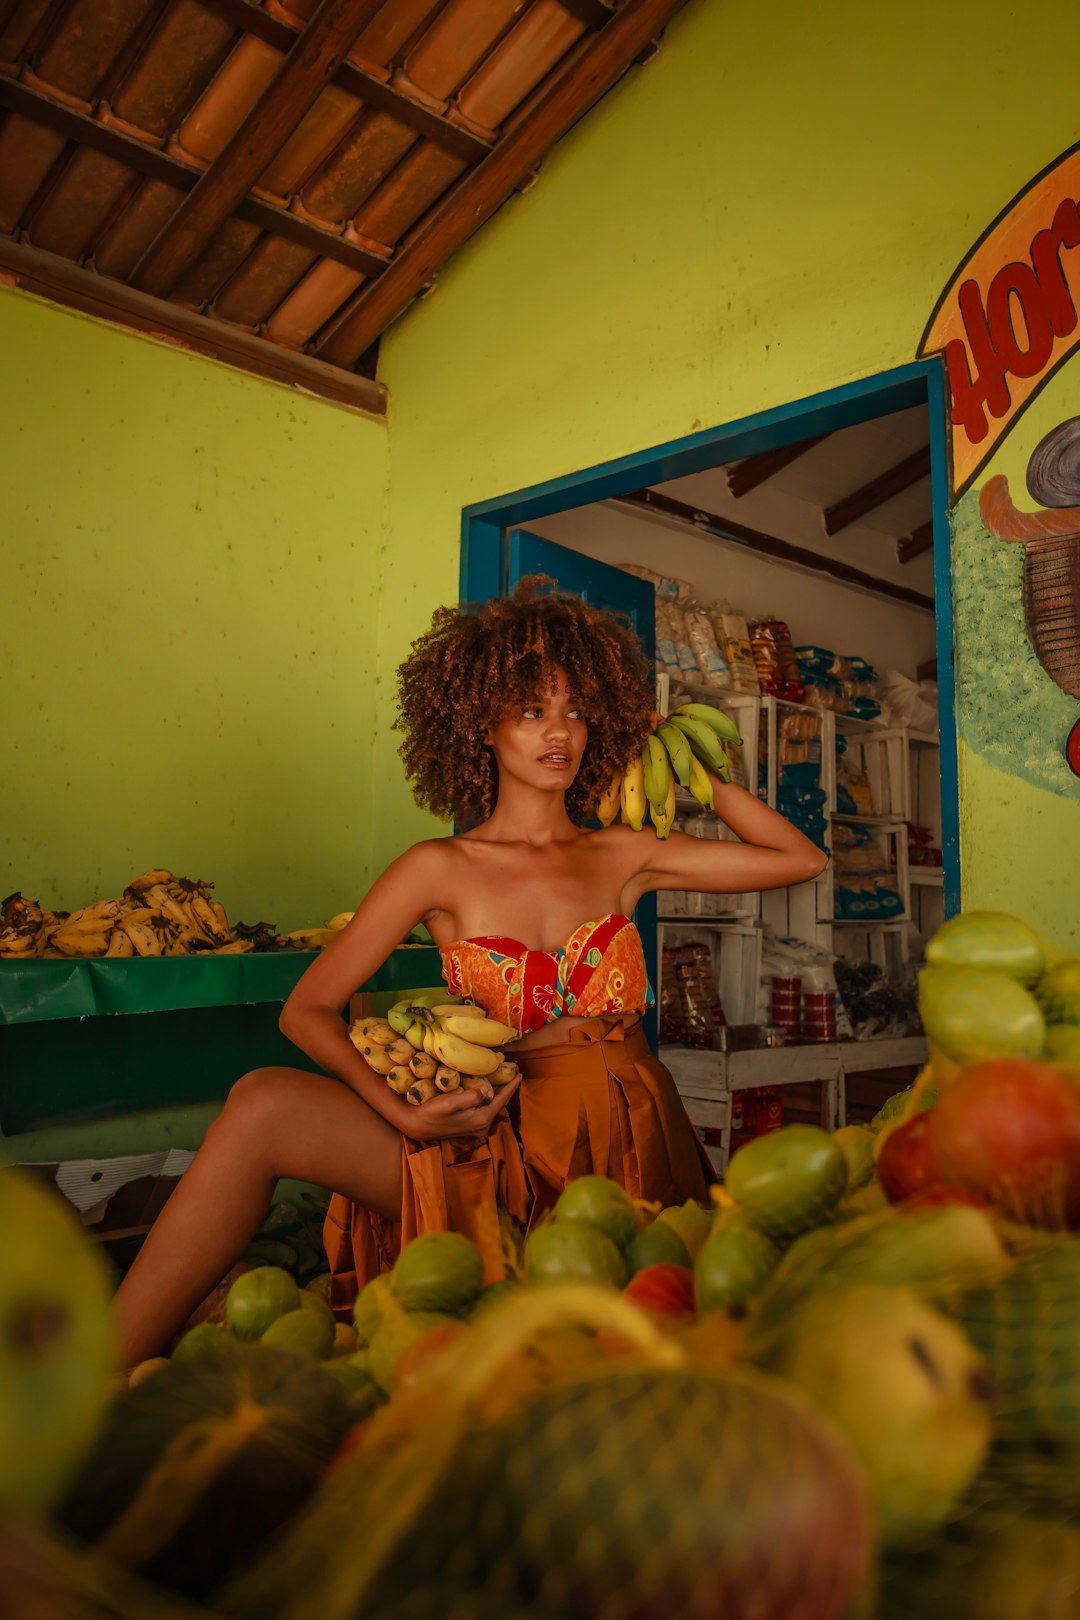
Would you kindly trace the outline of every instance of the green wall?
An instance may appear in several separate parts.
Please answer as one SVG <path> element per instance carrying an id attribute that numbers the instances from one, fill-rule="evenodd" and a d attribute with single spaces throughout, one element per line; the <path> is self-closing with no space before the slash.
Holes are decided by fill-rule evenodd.
<path id="1" fill-rule="evenodd" d="M 958 262 L 1011 196 L 1077 138 L 1073 5 L 1054 0 L 1019 8 L 1007 0 L 943 7 L 928 0 L 877 9 L 846 0 L 809 7 L 787 0 L 763 13 L 756 0 L 692 1 L 667 31 L 660 55 L 628 77 L 545 161 L 537 185 L 509 202 L 384 342 L 382 373 L 392 392 L 390 535 L 380 633 L 380 664 L 392 668 L 436 601 L 456 595 L 461 507 L 911 362 L 930 312 Z M 1060 936 L 1076 938 L 1077 879 L 1057 877 L 1080 833 L 1080 799 L 1075 782 L 1047 803 L 1013 770 L 987 770 L 972 745 L 960 747 L 964 903 L 1014 905 Z M 375 827 L 377 860 L 384 862 L 427 825 L 409 806 L 385 733 L 389 690 L 384 684 L 376 772 L 386 784 Z M 1080 358 L 1054 380 L 1059 399 L 1080 410 Z M 961 733 L 991 698 L 977 683 L 966 691 Z M 1016 611 L 1002 630 L 1018 661 L 1028 645 Z M 955 627 L 961 643 L 973 627 L 961 615 Z"/>
<path id="2" fill-rule="evenodd" d="M 0 821 L 0 876 L 5 894 L 17 888 L 48 905 L 70 908 L 116 892 L 137 872 L 156 865 L 213 880 L 232 920 L 272 920 L 282 928 L 312 924 L 355 903 L 371 875 L 372 803 L 369 765 L 377 618 L 373 591 L 385 518 L 387 435 L 384 422 L 359 416 L 176 349 L 0 288 L 0 347 L 8 412 L 0 442 L 4 519 L 0 564 L 2 598 L 4 811 Z"/>

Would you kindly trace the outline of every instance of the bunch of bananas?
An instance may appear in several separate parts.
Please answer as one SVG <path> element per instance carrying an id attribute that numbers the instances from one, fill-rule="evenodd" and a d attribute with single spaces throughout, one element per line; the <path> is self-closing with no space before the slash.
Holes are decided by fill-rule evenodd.
<path id="1" fill-rule="evenodd" d="M 726 713 L 705 703 L 686 703 L 677 708 L 648 738 L 623 775 L 615 777 L 599 801 L 596 813 L 603 827 L 611 825 L 618 817 L 636 830 L 642 830 L 648 814 L 659 838 L 668 838 L 674 821 L 676 804 L 676 784 L 689 790 L 704 808 L 713 808 L 713 792 L 709 771 L 726 783 L 730 781 L 730 762 L 726 745 L 741 743 L 739 731 Z"/>
<path id="2" fill-rule="evenodd" d="M 322 929 L 301 929 L 280 936 L 272 923 L 230 925 L 224 906 L 210 898 L 213 882 L 179 877 L 162 867 L 139 874 L 124 888 L 121 897 L 99 900 L 72 912 L 48 910 L 16 891 L 0 903 L 0 957 L 10 959 L 169 956 L 203 953 L 242 954 L 253 950 L 316 949 L 328 944 L 353 915 L 342 911 Z"/>
<path id="3" fill-rule="evenodd" d="M 513 1028 L 490 1018 L 483 1009 L 441 992 L 429 992 L 397 1002 L 385 1016 L 360 1019 L 349 1029 L 351 1039 L 370 1067 L 410 1103 L 419 1106 L 439 1093 L 505 1084 L 517 1077 L 520 1069 L 496 1049 L 517 1038 Z"/>

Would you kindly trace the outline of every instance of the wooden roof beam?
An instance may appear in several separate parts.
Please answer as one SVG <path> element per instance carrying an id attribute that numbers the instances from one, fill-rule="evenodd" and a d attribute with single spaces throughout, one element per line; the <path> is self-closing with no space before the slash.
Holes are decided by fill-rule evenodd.
<path id="1" fill-rule="evenodd" d="M 131 283 L 143 292 L 165 298 L 279 152 L 332 77 L 355 38 L 379 8 L 383 0 L 323 0 L 270 84 L 136 266 Z"/>
<path id="2" fill-rule="evenodd" d="M 181 306 L 139 292 L 114 279 L 79 267 L 71 260 L 0 236 L 0 282 L 233 366 L 368 414 L 386 416 L 386 388 L 372 379 L 325 364 L 222 321 L 210 319 Z"/>
<path id="3" fill-rule="evenodd" d="M 935 606 L 933 597 L 856 568 L 848 564 L 730 519 L 678 500 L 655 489 L 647 489 L 614 499 L 631 508 L 650 510 L 662 514 L 711 538 L 737 543 L 758 554 L 800 566 L 829 576 L 844 583 L 932 612 Z"/>
<path id="4" fill-rule="evenodd" d="M 354 95 L 368 107 L 387 113 L 447 151 L 471 164 L 479 163 L 491 148 L 491 142 L 452 122 L 442 114 L 419 103 L 392 84 L 348 60 L 343 60 L 333 75 L 333 82 L 340 88 Z M 199 0 L 205 7 L 240 30 L 257 38 L 284 54 L 291 50 L 299 37 L 299 30 L 250 0 Z"/>
<path id="5" fill-rule="evenodd" d="M 933 545 L 933 521 L 928 521 L 917 528 L 908 536 L 898 539 L 896 548 L 898 561 L 905 565 L 919 555 L 931 549 Z"/>
<path id="6" fill-rule="evenodd" d="M 726 475 L 729 492 L 738 498 L 753 490 L 827 438 L 829 434 L 822 434 L 788 445 L 753 455 L 727 468 Z"/>
<path id="7" fill-rule="evenodd" d="M 101 153 L 130 167 L 135 173 L 160 181 L 186 192 L 194 188 L 202 173 L 158 148 L 134 138 L 19 82 L 0 75 L 0 106 L 51 129 L 73 143 Z M 315 225 L 308 220 L 254 196 L 244 197 L 236 210 L 238 216 L 261 229 L 284 238 L 347 267 L 369 278 L 384 272 L 388 259 Z"/>
<path id="8" fill-rule="evenodd" d="M 826 534 L 833 535 L 930 474 L 930 446 L 926 445 L 865 485 L 824 510 L 824 526 Z"/>
<path id="9" fill-rule="evenodd" d="M 583 39 L 545 93 L 538 98 L 533 113 L 499 141 L 487 157 L 450 192 L 421 225 L 377 283 L 359 289 L 340 316 L 333 318 L 314 348 L 319 357 L 340 365 L 352 365 L 428 283 L 453 252 L 474 234 L 565 132 L 603 95 L 678 10 L 685 0 L 626 0 L 599 34 Z"/>

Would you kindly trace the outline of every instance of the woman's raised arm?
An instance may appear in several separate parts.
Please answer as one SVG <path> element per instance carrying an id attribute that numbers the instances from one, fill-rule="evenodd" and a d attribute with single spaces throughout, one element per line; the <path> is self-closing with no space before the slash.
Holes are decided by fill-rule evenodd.
<path id="1" fill-rule="evenodd" d="M 658 889 L 682 889 L 721 893 L 735 893 L 784 887 L 813 879 L 824 869 L 828 856 L 785 818 L 739 785 L 723 782 L 710 772 L 715 812 L 740 841 L 701 839 L 674 831 L 666 841 L 642 834 L 642 862 L 634 881 L 639 894 Z"/>

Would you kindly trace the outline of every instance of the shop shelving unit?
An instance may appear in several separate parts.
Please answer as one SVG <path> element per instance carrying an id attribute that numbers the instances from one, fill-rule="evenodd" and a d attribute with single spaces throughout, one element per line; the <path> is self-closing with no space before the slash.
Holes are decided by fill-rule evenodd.
<path id="1" fill-rule="evenodd" d="M 731 715 L 741 731 L 748 788 L 775 807 L 779 782 L 779 744 L 786 716 L 811 715 L 821 724 L 821 778 L 830 823 L 862 826 L 889 840 L 903 912 L 889 920 L 836 918 L 832 862 L 815 881 L 788 889 L 733 896 L 677 895 L 662 890 L 658 897 L 658 952 L 675 937 L 708 941 L 721 1000 L 730 1025 L 756 1023 L 761 966 L 762 927 L 767 923 L 779 937 L 799 937 L 842 955 L 868 959 L 895 973 L 908 958 L 912 928 L 934 927 L 933 896 L 941 916 L 941 868 L 908 866 L 907 822 L 918 821 L 940 831 L 937 738 L 780 700 L 700 685 L 665 672 L 657 675 L 657 708 L 665 713 L 687 698 L 712 703 Z M 920 1065 L 927 1052 L 921 1036 L 902 1039 L 805 1045 L 718 1052 L 663 1046 L 660 1054 L 676 1080 L 691 1119 L 715 1136 L 708 1150 L 717 1171 L 723 1170 L 730 1144 L 731 1097 L 735 1091 L 762 1086 L 819 1082 L 822 1089 L 822 1122 L 831 1129 L 845 1120 L 844 1074 Z M 848 816 L 836 810 L 836 733 L 840 730 L 868 778 L 875 814 Z M 702 816 L 696 802 L 679 792 L 678 815 Z"/>

